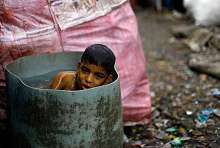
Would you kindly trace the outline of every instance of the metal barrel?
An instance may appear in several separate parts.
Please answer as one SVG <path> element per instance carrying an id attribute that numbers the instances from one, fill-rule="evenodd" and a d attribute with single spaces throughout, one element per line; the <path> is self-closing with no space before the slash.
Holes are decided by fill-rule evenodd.
<path id="1" fill-rule="evenodd" d="M 43 147 L 82 148 L 123 148 L 123 127 L 121 94 L 118 73 L 115 65 L 115 71 L 112 73 L 114 81 L 109 84 L 85 90 L 69 91 L 45 89 L 39 89 L 28 85 L 22 80 L 26 78 L 43 75 L 47 73 L 61 69 L 70 70 L 76 70 L 77 63 L 81 60 L 82 52 L 59 52 L 57 53 L 50 53 L 23 57 L 6 65 L 6 76 L 7 98 L 7 117 L 8 121 L 7 125 L 8 137 L 8 141 L 7 146 L 10 147 L 22 148 L 27 147 Z M 56 74 L 51 74 L 52 79 Z"/>

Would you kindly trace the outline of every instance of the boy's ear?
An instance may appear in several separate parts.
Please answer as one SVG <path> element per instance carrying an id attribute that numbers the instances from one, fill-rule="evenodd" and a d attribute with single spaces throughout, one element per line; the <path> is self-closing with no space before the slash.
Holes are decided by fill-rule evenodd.
<path id="1" fill-rule="evenodd" d="M 112 80 L 113 76 L 111 75 L 109 75 L 105 81 L 103 85 L 106 85 Z"/>
<path id="2" fill-rule="evenodd" d="M 77 69 L 76 72 L 78 72 L 80 68 L 81 62 L 80 60 L 77 65 Z"/>

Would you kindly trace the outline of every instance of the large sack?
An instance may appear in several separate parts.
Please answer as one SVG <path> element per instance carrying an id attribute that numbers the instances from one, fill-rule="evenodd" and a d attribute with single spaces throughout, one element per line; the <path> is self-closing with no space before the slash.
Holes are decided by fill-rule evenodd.
<path id="1" fill-rule="evenodd" d="M 82 51 L 91 44 L 100 43 L 106 45 L 112 49 L 116 56 L 116 62 L 119 75 L 121 91 L 122 93 L 123 116 L 124 124 L 129 125 L 140 123 L 146 124 L 150 122 L 151 106 L 151 102 L 149 84 L 149 80 L 145 72 L 145 58 L 138 30 L 137 23 L 135 16 L 129 2 L 125 2 L 125 0 L 109 0 L 109 11 L 101 15 L 97 15 L 93 18 L 88 20 L 82 20 L 81 24 L 68 23 L 68 26 L 62 27 L 56 11 L 61 12 L 60 10 L 64 11 L 67 9 L 54 9 L 54 7 L 60 5 L 49 0 L 50 6 L 49 8 L 47 0 L 36 0 L 24 1 L 20 0 L 12 1 L 3 0 L 1 3 L 1 8 L 0 10 L 4 17 L 0 19 L 1 20 L 0 37 L 0 46 L 1 50 L 0 55 L 0 61 L 4 66 L 11 61 L 23 56 L 48 52 L 69 51 Z M 2 82 L 0 85 L 5 85 L 3 71 L 0 67 L 0 78 Z M 93 8 L 99 7 L 97 2 L 97 5 L 93 5 Z M 86 1 L 92 3 L 91 0 L 81 0 Z"/>
<path id="2" fill-rule="evenodd" d="M 84 51 L 85 48 L 92 44 L 97 43 L 105 44 L 112 49 L 116 57 L 117 71 L 118 69 L 120 83 L 121 87 L 122 96 L 123 112 L 123 116 L 124 124 L 131 125 L 137 123 L 144 123 L 146 124 L 150 122 L 151 106 L 151 102 L 149 84 L 149 80 L 145 72 L 145 57 L 138 30 L 137 22 L 134 14 L 129 2 L 126 3 L 106 15 L 85 23 L 67 28 L 62 30 L 61 33 L 62 43 L 64 51 Z"/>

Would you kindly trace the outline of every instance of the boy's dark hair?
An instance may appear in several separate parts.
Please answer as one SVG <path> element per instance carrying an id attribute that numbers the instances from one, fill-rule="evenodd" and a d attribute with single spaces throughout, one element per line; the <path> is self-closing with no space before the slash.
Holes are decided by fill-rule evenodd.
<path id="1" fill-rule="evenodd" d="M 94 44 L 86 48 L 82 56 L 81 61 L 82 62 L 89 61 L 90 64 L 97 65 L 97 66 L 100 65 L 108 72 L 109 76 L 111 72 L 114 68 L 115 60 L 115 56 L 113 52 L 107 46 L 100 44 Z"/>

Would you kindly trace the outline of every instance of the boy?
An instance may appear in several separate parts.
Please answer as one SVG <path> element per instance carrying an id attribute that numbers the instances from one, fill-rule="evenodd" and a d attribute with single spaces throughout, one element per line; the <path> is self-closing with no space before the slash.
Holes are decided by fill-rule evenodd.
<path id="1" fill-rule="evenodd" d="M 101 44 L 95 44 L 88 47 L 87 47 L 82 56 L 81 61 L 78 62 L 76 71 L 66 71 L 58 73 L 55 77 L 52 83 L 51 88 L 51 89 L 60 90 L 67 90 L 71 91 L 76 90 L 83 90 L 99 86 L 108 84 L 111 80 L 112 78 L 111 72 L 114 68 L 115 60 L 115 56 L 113 52 L 106 46 Z"/>

